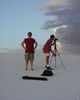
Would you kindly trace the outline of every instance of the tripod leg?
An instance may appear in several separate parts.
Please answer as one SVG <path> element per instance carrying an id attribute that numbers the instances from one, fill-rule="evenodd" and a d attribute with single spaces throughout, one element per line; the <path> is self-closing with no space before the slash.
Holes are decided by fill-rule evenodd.
<path id="1" fill-rule="evenodd" d="M 53 56 L 53 54 L 50 60 L 50 66 L 52 61 Z"/>
<path id="2" fill-rule="evenodd" d="M 56 55 L 55 57 L 55 69 L 56 67 Z"/>
<path id="3" fill-rule="evenodd" d="M 61 62 L 63 66 L 64 70 L 66 70 L 66 69 L 61 58 L 59 53 L 58 50 L 56 50 Z"/>
<path id="4" fill-rule="evenodd" d="M 54 55 L 55 54 L 53 54 L 50 60 L 50 64 L 51 66 L 52 59 Z M 56 68 L 56 55 L 55 58 L 55 67 L 53 68 Z"/>

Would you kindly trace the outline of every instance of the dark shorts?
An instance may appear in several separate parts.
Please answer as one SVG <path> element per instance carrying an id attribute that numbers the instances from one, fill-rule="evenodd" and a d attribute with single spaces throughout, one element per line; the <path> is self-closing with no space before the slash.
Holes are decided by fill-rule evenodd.
<path id="1" fill-rule="evenodd" d="M 34 59 L 34 53 L 25 53 L 24 57 L 27 62 L 30 60 L 31 61 L 35 60 Z"/>

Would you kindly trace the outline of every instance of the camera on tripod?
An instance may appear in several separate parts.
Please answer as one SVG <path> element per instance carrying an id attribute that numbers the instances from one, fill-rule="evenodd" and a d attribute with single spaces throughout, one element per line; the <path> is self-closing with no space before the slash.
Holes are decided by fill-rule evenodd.
<path id="1" fill-rule="evenodd" d="M 56 41 L 58 41 L 58 39 L 56 38 L 54 38 L 51 48 L 51 51 L 54 57 L 56 56 L 56 52 L 57 48 L 56 45 Z"/>
<path id="2" fill-rule="evenodd" d="M 52 56 L 50 62 L 51 65 L 52 58 L 55 57 L 55 69 L 56 67 L 56 59 L 57 55 L 58 55 L 63 66 L 64 70 L 66 69 L 60 56 L 60 54 L 57 49 L 56 41 L 58 41 L 57 37 L 56 39 L 55 37 L 51 48 Z"/>
<path id="3" fill-rule="evenodd" d="M 56 41 L 58 41 L 58 39 L 56 38 L 53 40 L 52 47 L 55 46 L 56 46 Z"/>
<path id="4" fill-rule="evenodd" d="M 54 42 L 58 41 L 57 37 L 56 39 L 55 37 Z"/>

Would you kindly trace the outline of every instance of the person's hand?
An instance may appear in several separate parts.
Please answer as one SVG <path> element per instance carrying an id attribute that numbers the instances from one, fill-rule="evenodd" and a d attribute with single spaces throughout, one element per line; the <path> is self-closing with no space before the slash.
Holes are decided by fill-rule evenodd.
<path id="1" fill-rule="evenodd" d="M 26 52 L 27 49 L 28 48 L 24 48 Z"/>
<path id="2" fill-rule="evenodd" d="M 34 48 L 34 52 L 35 50 L 37 48 Z"/>
<path id="3" fill-rule="evenodd" d="M 51 50 L 52 53 L 55 58 L 56 56 L 56 54 Z"/>
<path id="4" fill-rule="evenodd" d="M 37 48 L 34 48 L 34 54 L 36 49 Z"/>
<path id="5" fill-rule="evenodd" d="M 52 53 L 55 58 L 56 56 L 56 54 L 54 52 Z"/>

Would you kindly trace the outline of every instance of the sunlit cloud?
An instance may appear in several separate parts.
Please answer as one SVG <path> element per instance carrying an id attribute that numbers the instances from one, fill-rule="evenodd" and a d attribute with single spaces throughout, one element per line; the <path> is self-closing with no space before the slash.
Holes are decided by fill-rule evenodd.
<path id="1" fill-rule="evenodd" d="M 63 25 L 53 28 L 53 36 L 54 34 L 56 38 L 57 37 L 56 34 L 56 32 L 60 29 L 64 29 L 68 27 L 67 25 Z M 58 50 L 61 51 L 62 47 L 62 46 L 61 42 L 57 41 L 56 45 L 57 45 Z"/>
<path id="2" fill-rule="evenodd" d="M 58 49 L 61 53 L 62 51 L 62 44 L 58 41 L 57 40 L 56 45 L 57 51 Z M 54 45 L 51 47 L 52 51 L 55 51 L 55 49 Z"/>
<path id="3" fill-rule="evenodd" d="M 64 2 L 64 0 L 57 0 L 57 1 L 53 1 L 46 4 L 44 7 L 40 8 L 40 10 L 44 10 L 44 9 L 58 9 L 58 8 L 66 7 L 67 6 L 67 4 L 62 4 Z M 65 1 L 66 1 L 66 0 Z"/>
<path id="4" fill-rule="evenodd" d="M 65 25 L 63 25 L 53 28 L 53 34 L 56 34 L 57 30 L 62 28 L 63 29 L 67 28 L 69 26 Z"/>

